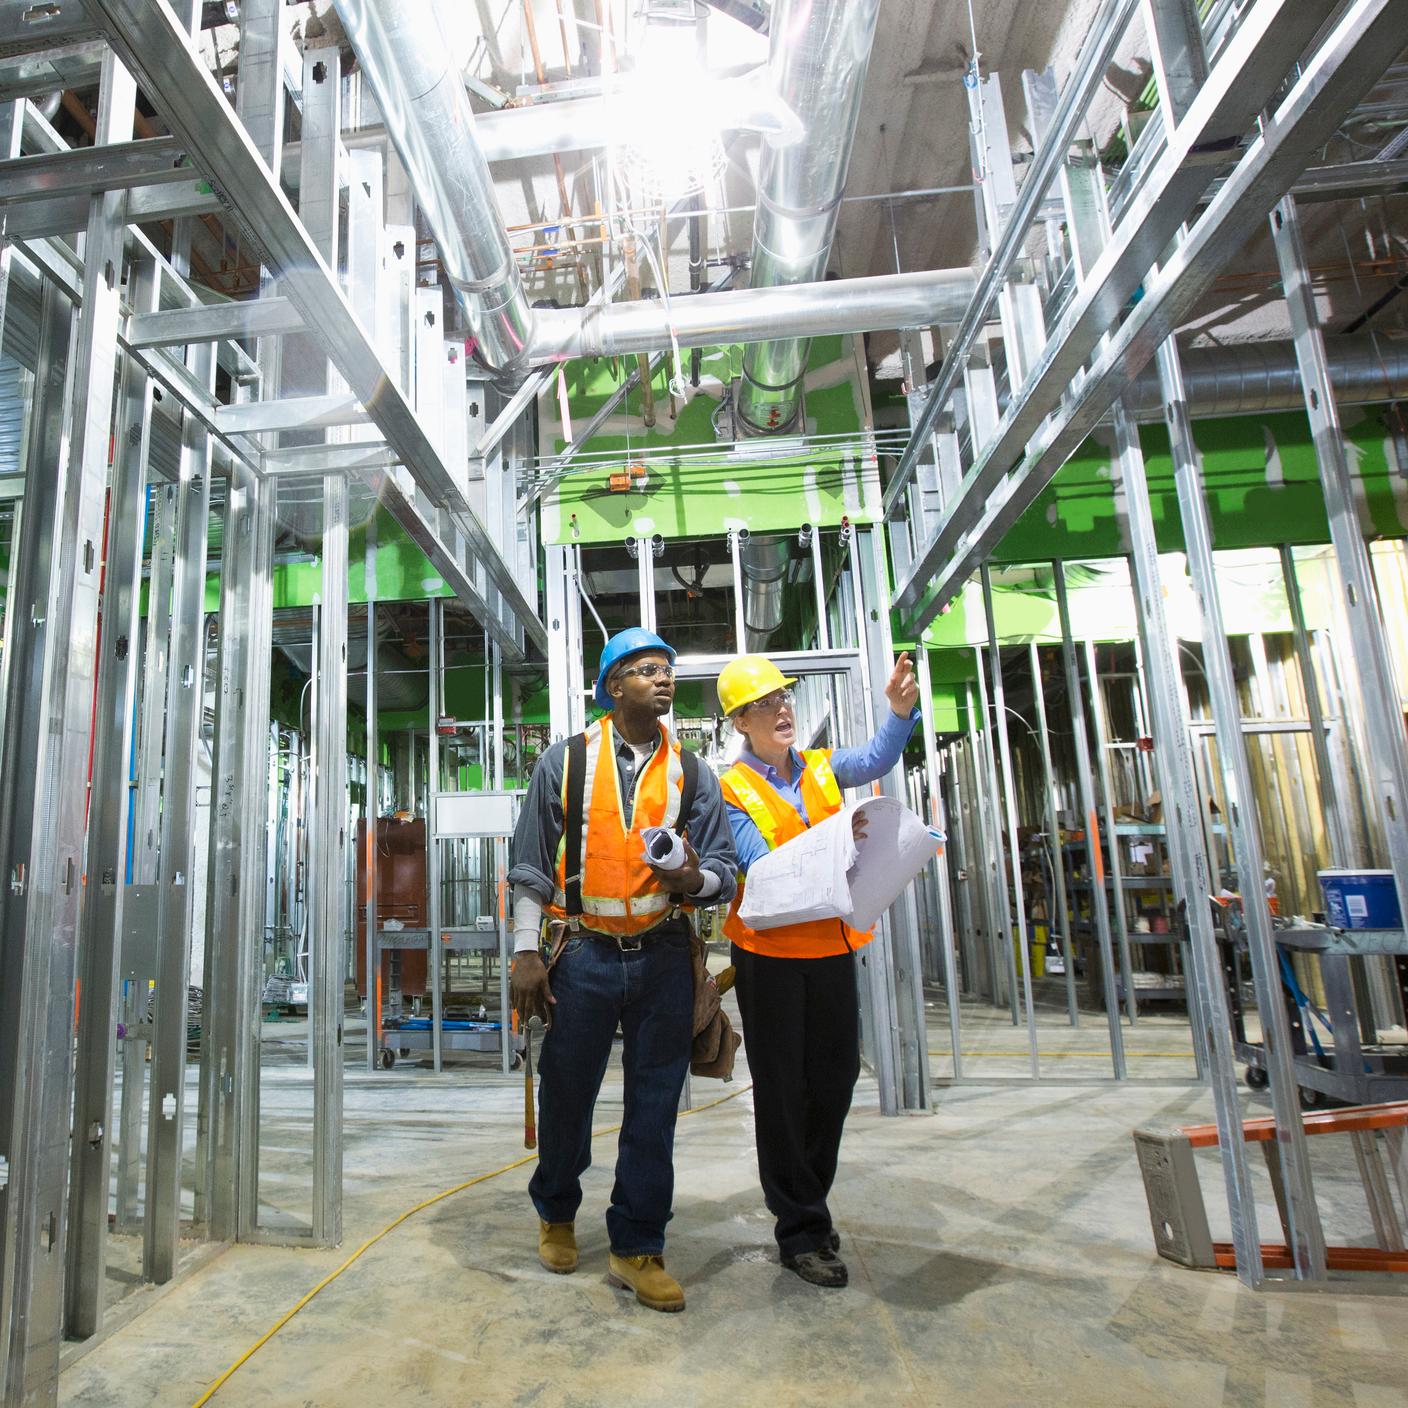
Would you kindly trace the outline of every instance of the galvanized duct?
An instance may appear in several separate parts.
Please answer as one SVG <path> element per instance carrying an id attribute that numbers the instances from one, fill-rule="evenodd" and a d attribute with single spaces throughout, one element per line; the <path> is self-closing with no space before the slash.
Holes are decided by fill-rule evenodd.
<path id="1" fill-rule="evenodd" d="M 803 123 L 805 135 L 799 143 L 781 148 L 763 143 L 752 264 L 753 288 L 812 283 L 824 277 L 834 232 L 875 31 L 879 0 L 779 0 L 770 17 L 770 69 L 777 92 Z M 745 354 L 737 409 L 745 428 L 765 433 L 790 429 L 797 417 L 808 350 L 807 340 L 791 338 L 750 346 Z"/>
<path id="2" fill-rule="evenodd" d="M 631 355 L 668 349 L 672 327 L 681 347 L 758 343 L 781 334 L 796 338 L 901 328 L 919 328 L 956 320 L 967 306 L 975 285 L 974 273 L 965 268 L 675 297 L 669 304 L 650 300 L 562 310 L 537 309 L 531 359 L 535 363 L 560 361 L 578 357 Z M 800 346 L 805 361 L 805 342 L 772 343 L 771 346 Z"/>
<path id="3" fill-rule="evenodd" d="M 628 92 L 558 100 L 474 114 L 474 136 L 485 160 L 491 164 L 604 148 L 619 140 L 623 120 L 646 120 L 650 114 L 635 111 Z M 723 131 L 756 131 L 785 140 L 795 140 L 797 122 L 770 90 L 747 76 L 718 82 L 711 90 L 710 99 L 726 106 Z M 375 124 L 342 134 L 347 150 L 382 149 L 387 139 L 386 128 Z M 301 144 L 289 143 L 284 146 L 281 174 L 285 186 L 299 188 Z"/>
<path id="4" fill-rule="evenodd" d="M 383 119 L 440 249 L 443 267 L 471 327 L 477 359 L 491 371 L 515 371 L 524 363 L 532 331 L 532 317 L 497 204 L 488 165 L 477 142 L 467 93 L 439 20 L 434 0 L 336 0 L 336 7 L 382 113 Z"/>
<path id="5" fill-rule="evenodd" d="M 784 594 L 789 558 L 789 538 L 782 536 L 747 537 L 740 543 L 740 564 L 743 577 L 745 638 L 747 651 L 761 651 L 782 623 L 784 611 Z"/>
<path id="6" fill-rule="evenodd" d="M 1191 411 L 1197 419 L 1304 409 L 1304 390 L 1291 341 L 1274 341 L 1183 351 L 1180 358 Z M 1337 400 L 1343 404 L 1369 404 L 1408 398 L 1408 341 L 1368 335 L 1326 338 L 1326 347 Z M 1140 422 L 1163 420 L 1163 401 L 1157 369 L 1150 364 L 1123 398 L 1127 410 Z"/>

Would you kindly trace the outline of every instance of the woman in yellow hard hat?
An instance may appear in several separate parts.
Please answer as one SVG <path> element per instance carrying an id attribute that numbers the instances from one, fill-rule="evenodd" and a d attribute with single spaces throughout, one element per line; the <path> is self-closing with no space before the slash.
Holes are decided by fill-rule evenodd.
<path id="1" fill-rule="evenodd" d="M 885 689 L 891 710 L 877 733 L 860 748 L 797 750 L 792 685 L 796 684 L 763 655 L 744 655 L 726 665 L 717 683 L 719 706 L 745 741 L 740 759 L 720 781 L 740 863 L 740 884 L 723 928 L 730 940 L 749 1066 L 754 1083 L 755 1132 L 760 1176 L 784 1266 L 819 1287 L 843 1287 L 849 1278 L 827 1203 L 836 1168 L 842 1131 L 859 1071 L 858 1002 L 853 952 L 872 938 L 834 919 L 753 931 L 738 916 L 748 867 L 771 850 L 842 809 L 842 788 L 859 786 L 884 776 L 897 764 L 917 718 L 918 686 L 907 654 L 901 654 Z"/>

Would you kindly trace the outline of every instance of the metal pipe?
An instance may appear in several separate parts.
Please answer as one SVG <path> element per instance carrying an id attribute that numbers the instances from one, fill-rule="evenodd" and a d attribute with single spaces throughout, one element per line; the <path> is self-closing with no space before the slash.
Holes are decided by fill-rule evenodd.
<path id="1" fill-rule="evenodd" d="M 788 146 L 764 145 L 760 165 L 752 263 L 754 289 L 814 282 L 824 276 L 834 235 L 875 29 L 880 0 L 779 0 L 771 16 L 769 68 L 775 90 L 802 123 L 805 138 Z M 802 337 L 758 344 L 746 352 L 737 409 L 744 425 L 761 433 L 789 430 L 797 419 L 809 345 Z"/>
<path id="2" fill-rule="evenodd" d="M 967 304 L 974 285 L 973 273 L 964 268 L 747 290 L 617 304 L 587 309 L 537 310 L 531 358 L 534 363 L 561 361 L 580 357 L 629 355 L 668 349 L 672 328 L 681 347 L 714 346 L 762 341 L 781 333 L 797 338 L 899 328 L 921 328 L 953 320 Z"/>
<path id="3" fill-rule="evenodd" d="M 456 69 L 433 0 L 336 0 L 338 11 L 442 255 L 444 271 L 470 325 L 476 358 L 492 371 L 516 371 L 526 360 L 533 320 L 498 207 L 489 168 L 479 144 L 466 90 Z"/>
<path id="4" fill-rule="evenodd" d="M 1292 341 L 1278 340 L 1180 352 L 1189 407 L 1195 418 L 1212 418 L 1282 410 L 1303 411 L 1305 391 Z M 1408 396 L 1408 342 L 1370 336 L 1326 338 L 1332 380 L 1338 401 L 1360 404 L 1394 400 Z M 1151 364 L 1123 397 L 1127 413 L 1140 422 L 1163 420 L 1164 410 L 1158 369 Z"/>
<path id="5" fill-rule="evenodd" d="M 740 562 L 743 579 L 745 642 L 748 652 L 765 650 L 769 639 L 782 624 L 784 609 L 784 594 L 789 556 L 789 539 L 784 535 L 747 538 L 741 547 Z"/>

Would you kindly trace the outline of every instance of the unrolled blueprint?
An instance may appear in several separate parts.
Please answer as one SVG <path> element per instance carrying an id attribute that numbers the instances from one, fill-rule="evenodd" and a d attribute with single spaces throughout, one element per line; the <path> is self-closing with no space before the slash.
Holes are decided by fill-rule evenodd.
<path id="1" fill-rule="evenodd" d="M 872 797 L 851 805 L 758 860 L 750 868 L 739 915 L 752 928 L 765 929 L 823 919 L 840 918 L 858 931 L 868 931 L 915 877 L 942 848 L 944 837 L 901 803 L 888 797 Z M 853 836 L 853 817 L 861 815 L 865 834 L 859 841 Z"/>

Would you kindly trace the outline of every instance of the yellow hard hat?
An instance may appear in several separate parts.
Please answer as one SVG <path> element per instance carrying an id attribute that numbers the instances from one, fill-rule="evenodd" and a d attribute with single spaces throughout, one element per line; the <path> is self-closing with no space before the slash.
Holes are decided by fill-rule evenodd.
<path id="1" fill-rule="evenodd" d="M 717 682 L 717 694 L 723 715 L 731 715 L 739 709 L 776 691 L 796 683 L 795 678 L 786 677 L 767 657 L 759 655 L 744 655 L 730 662 L 722 671 Z"/>

